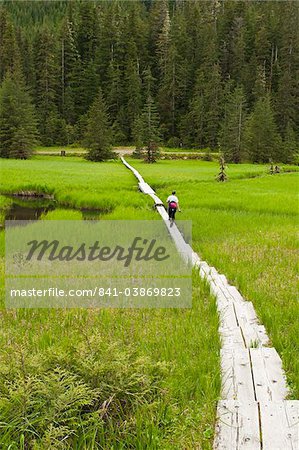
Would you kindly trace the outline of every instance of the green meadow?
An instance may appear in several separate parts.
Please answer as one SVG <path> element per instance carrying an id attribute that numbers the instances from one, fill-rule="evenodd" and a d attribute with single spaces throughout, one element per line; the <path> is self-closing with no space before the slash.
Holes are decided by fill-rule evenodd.
<path id="1" fill-rule="evenodd" d="M 164 161 L 154 165 L 146 165 L 138 161 L 134 165 L 164 201 L 174 188 L 180 200 L 182 212 L 178 218 L 192 220 L 193 226 L 193 247 L 205 261 L 216 267 L 219 272 L 225 274 L 230 282 L 238 287 L 245 298 L 253 302 L 261 322 L 265 325 L 273 345 L 281 356 L 294 398 L 299 396 L 299 364 L 298 360 L 299 342 L 298 299 L 296 295 L 298 268 L 297 264 L 298 236 L 298 175 L 296 166 L 281 167 L 281 174 L 268 175 L 269 166 L 251 164 L 229 165 L 227 171 L 229 183 L 216 183 L 213 178 L 218 169 L 216 163 L 192 161 Z"/>
<path id="2" fill-rule="evenodd" d="M 211 449 L 214 429 L 215 407 L 220 394 L 218 319 L 214 298 L 209 295 L 208 287 L 193 273 L 193 306 L 191 310 L 5 310 L 1 310 L 0 358 L 0 447 L 14 449 L 164 449 Z M 198 161 L 161 161 L 151 166 L 130 158 L 131 162 L 164 201 L 174 188 L 180 200 L 182 212 L 177 218 L 193 221 L 193 247 L 209 264 L 213 265 L 241 290 L 242 294 L 252 302 L 274 345 L 281 355 L 293 396 L 299 392 L 298 365 L 298 304 L 294 294 L 296 290 L 296 244 L 298 174 L 289 171 L 296 167 L 284 167 L 282 173 L 271 176 L 267 174 L 268 166 L 250 164 L 228 165 L 229 183 L 218 183 L 214 180 L 218 170 L 217 163 Z M 152 207 L 152 200 L 138 192 L 136 179 L 120 162 L 92 163 L 77 157 L 36 156 L 28 161 L 6 160 L 1 161 L 0 204 L 2 224 L 13 199 L 2 194 L 29 192 L 45 193 L 55 197 L 56 208 L 42 215 L 41 219 L 80 219 L 83 210 L 97 211 L 100 219 L 160 219 Z M 2 228 L 1 269 L 3 274 L 3 233 Z"/>
<path id="3" fill-rule="evenodd" d="M 5 310 L 1 310 L 0 355 L 0 447 L 13 449 L 129 449 L 178 449 L 211 448 L 214 430 L 215 408 L 220 391 L 218 319 L 215 303 L 206 286 L 194 272 L 193 279 L 193 309 L 147 310 Z M 42 215 L 40 219 L 82 219 L 82 210 L 98 211 L 100 219 L 159 219 L 148 199 L 138 192 L 135 178 L 120 162 L 91 163 L 79 158 L 37 157 L 29 161 L 2 160 L 0 193 L 39 192 L 54 196 L 57 203 L 57 208 Z M 0 201 L 3 222 L 7 210 L 16 199 L 2 195 Z M 3 274 L 3 229 L 1 268 Z"/>

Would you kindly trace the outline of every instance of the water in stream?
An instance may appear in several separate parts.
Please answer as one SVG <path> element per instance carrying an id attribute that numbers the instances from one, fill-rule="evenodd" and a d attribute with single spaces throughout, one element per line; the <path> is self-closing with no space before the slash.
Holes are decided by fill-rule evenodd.
<path id="1" fill-rule="evenodd" d="M 53 199 L 39 197 L 17 196 L 7 195 L 12 201 L 11 205 L 5 212 L 5 220 L 22 220 L 26 221 L 31 220 L 38 220 L 42 215 L 61 206 Z M 97 220 L 100 218 L 101 210 L 90 210 L 83 208 L 79 211 L 81 211 L 83 220 Z M 65 205 L 62 209 L 66 209 Z M 69 208 L 73 210 L 73 208 Z"/>
<path id="2" fill-rule="evenodd" d="M 39 219 L 42 214 L 55 209 L 55 201 L 50 199 L 38 198 L 20 197 L 22 196 L 14 197 L 10 196 L 10 198 L 13 198 L 13 202 L 7 210 L 5 216 L 5 220 L 35 220 Z"/>

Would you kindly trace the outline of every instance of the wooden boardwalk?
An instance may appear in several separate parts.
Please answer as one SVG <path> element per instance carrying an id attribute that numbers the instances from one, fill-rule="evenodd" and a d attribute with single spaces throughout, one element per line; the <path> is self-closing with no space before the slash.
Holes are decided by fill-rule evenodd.
<path id="1" fill-rule="evenodd" d="M 192 255 L 192 264 L 199 269 L 201 277 L 208 281 L 211 292 L 216 298 L 220 322 L 219 331 L 222 343 L 221 356 L 222 386 L 221 399 L 217 407 L 217 419 L 214 446 L 214 450 L 299 450 L 299 401 L 286 400 L 288 394 L 288 390 L 281 360 L 275 349 L 269 345 L 269 340 L 264 326 L 260 324 L 252 303 L 245 300 L 235 286 L 230 285 L 224 275 L 219 274 L 215 268 L 211 267 L 194 252 L 187 252 Z M 144 180 L 138 171 L 121 158 L 124 165 L 133 172 L 138 180 L 138 186 L 141 192 L 150 196 L 153 200 L 157 210 L 164 221 L 180 253 L 187 254 L 186 249 L 188 245 L 175 225 L 170 227 L 167 213 L 162 202 L 151 187 Z"/>

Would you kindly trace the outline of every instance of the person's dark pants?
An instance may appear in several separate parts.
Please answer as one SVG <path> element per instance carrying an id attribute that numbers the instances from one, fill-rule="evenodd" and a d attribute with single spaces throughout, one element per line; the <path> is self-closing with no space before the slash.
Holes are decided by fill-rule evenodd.
<path id="1" fill-rule="evenodd" d="M 168 210 L 168 214 L 170 219 L 174 220 L 175 219 L 176 209 L 177 208 L 173 208 L 169 207 Z"/>

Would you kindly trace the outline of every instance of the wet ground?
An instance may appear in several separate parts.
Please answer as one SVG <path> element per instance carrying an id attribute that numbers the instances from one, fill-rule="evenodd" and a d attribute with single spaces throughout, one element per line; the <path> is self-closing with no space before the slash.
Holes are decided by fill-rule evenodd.
<path id="1" fill-rule="evenodd" d="M 11 205 L 5 212 L 5 220 L 22 220 L 26 221 L 31 220 L 38 220 L 42 215 L 59 207 L 66 209 L 66 206 L 60 205 L 53 199 L 38 197 L 19 196 L 7 195 L 12 201 Z M 90 210 L 82 207 L 81 211 L 83 220 L 97 220 L 100 218 L 101 212 L 100 210 Z M 70 210 L 74 210 L 74 208 L 69 208 Z"/>
<path id="2" fill-rule="evenodd" d="M 5 220 L 35 220 L 39 219 L 42 214 L 55 209 L 56 205 L 54 200 L 39 198 L 24 197 L 18 196 L 19 197 L 9 196 L 13 201 L 10 207 L 6 211 Z"/>

